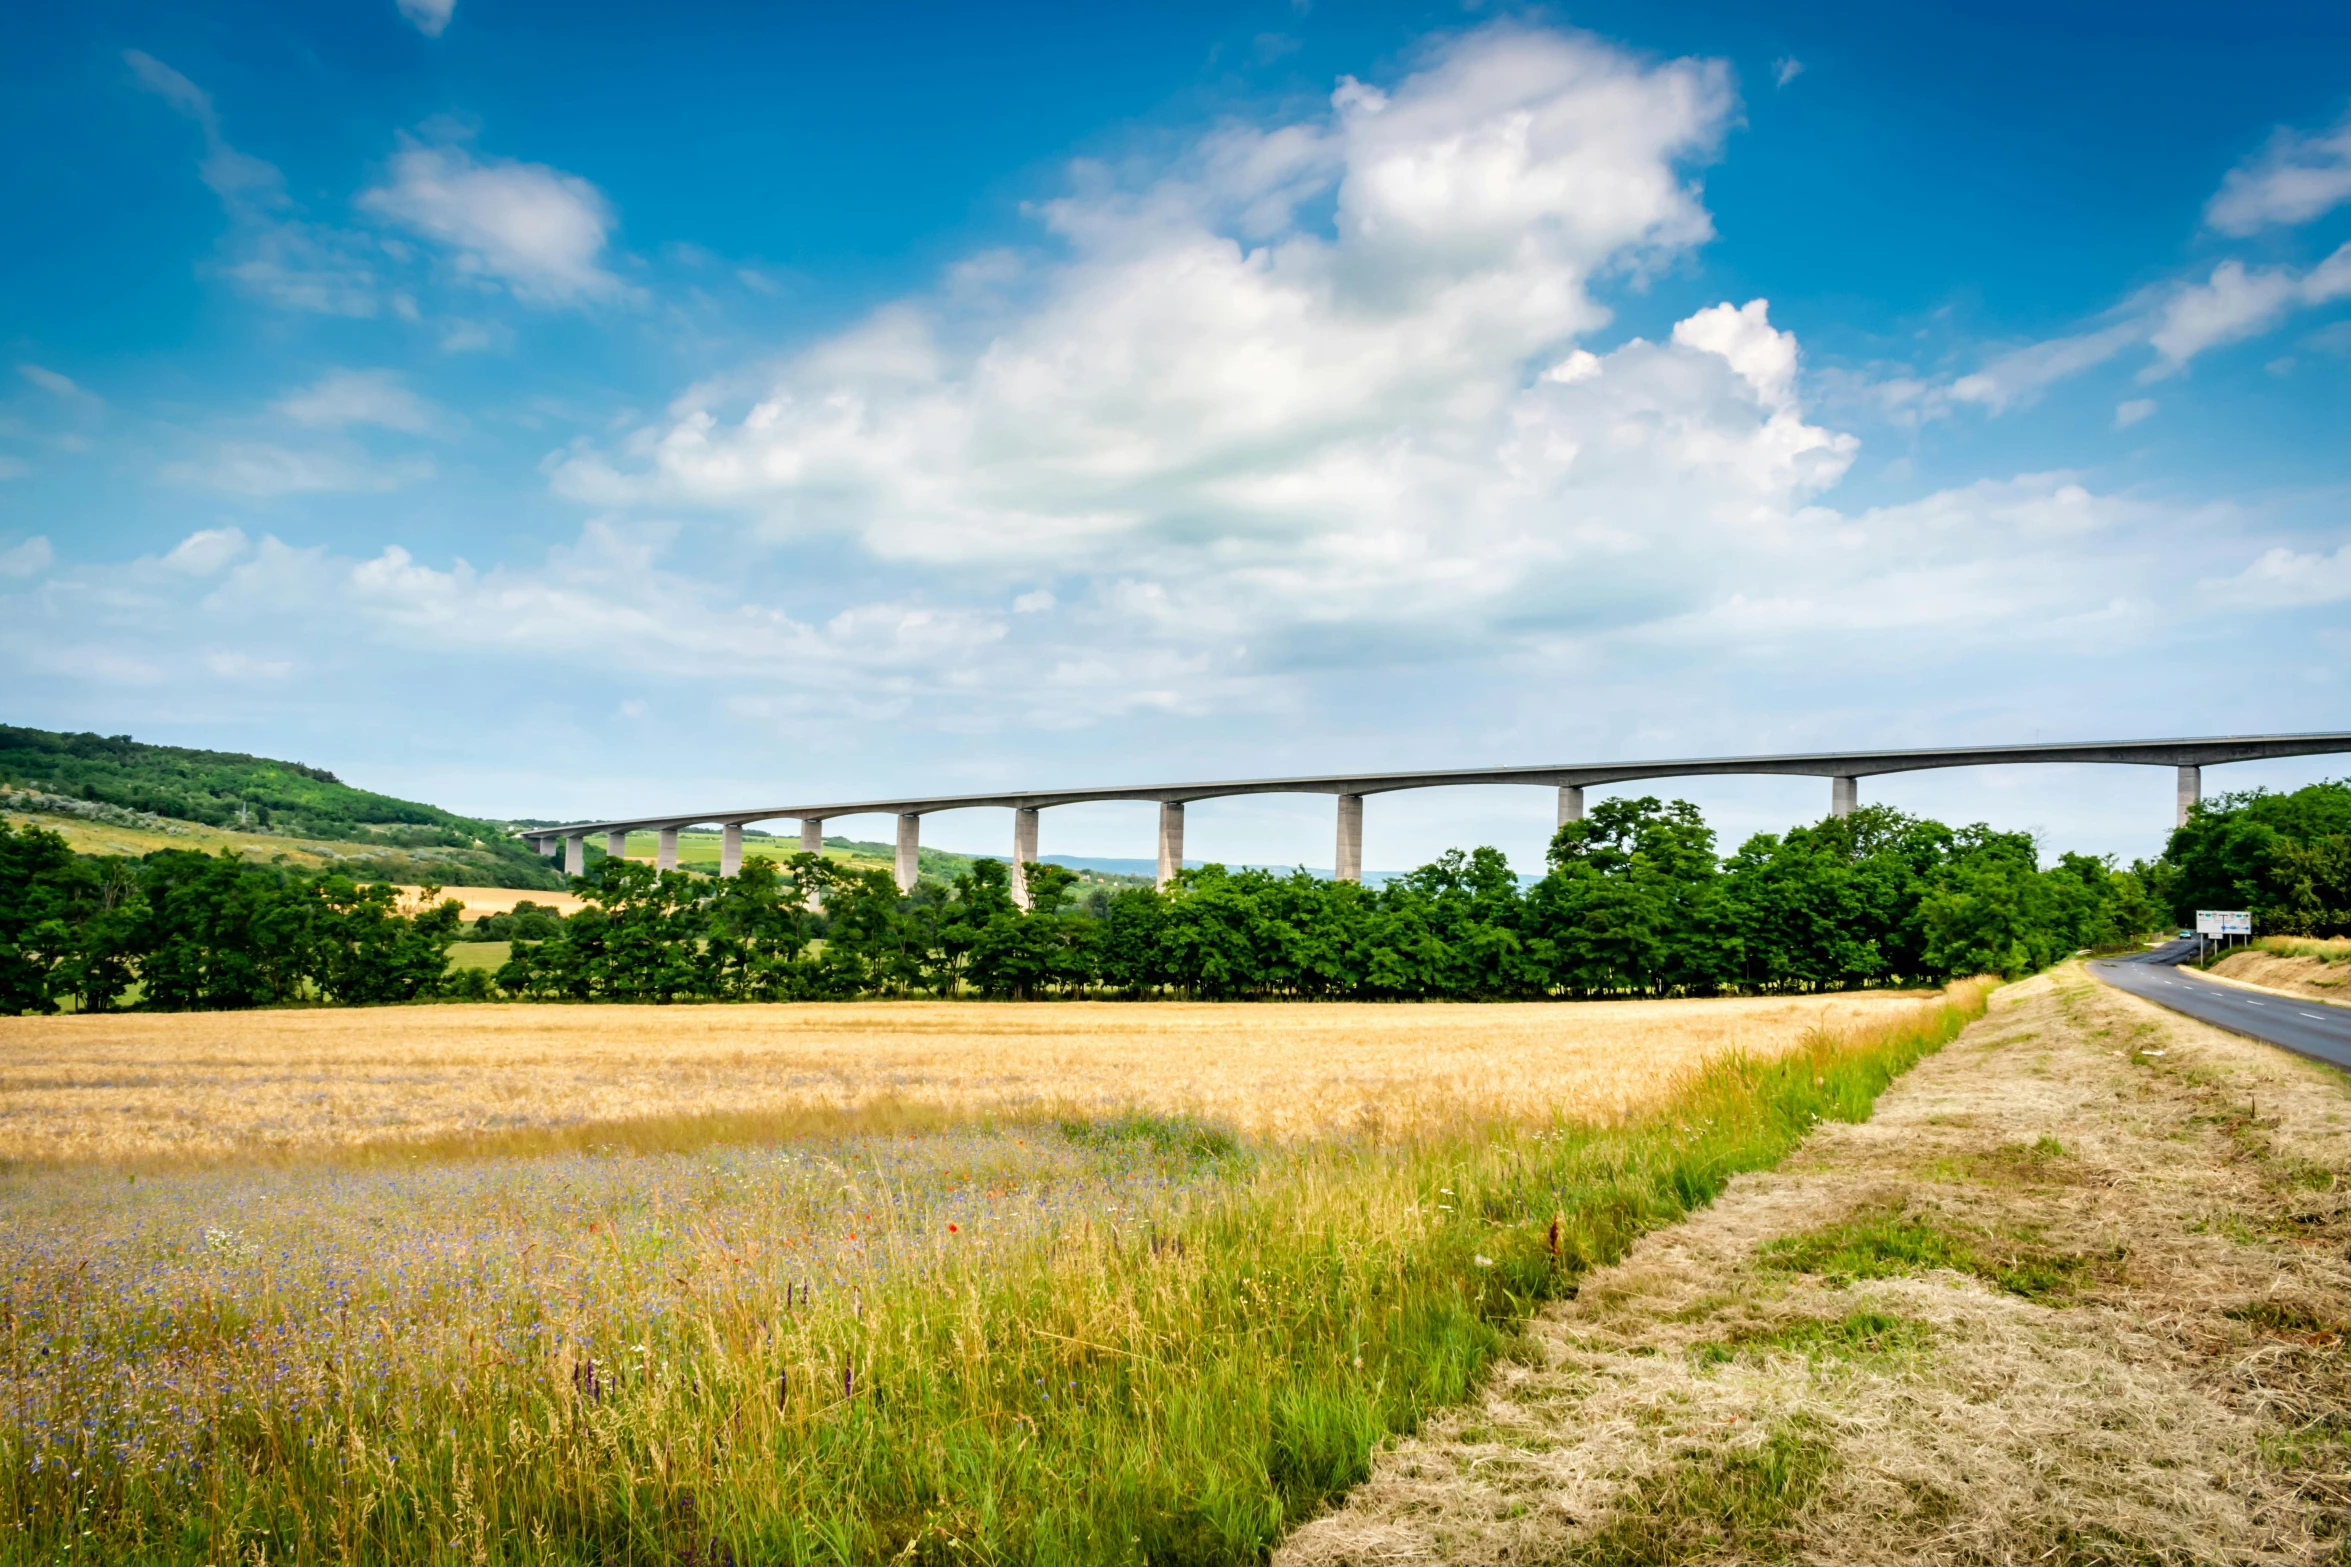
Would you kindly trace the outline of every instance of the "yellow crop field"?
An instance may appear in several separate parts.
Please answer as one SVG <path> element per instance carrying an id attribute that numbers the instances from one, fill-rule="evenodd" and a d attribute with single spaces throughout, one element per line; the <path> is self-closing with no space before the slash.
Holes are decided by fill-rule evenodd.
<path id="1" fill-rule="evenodd" d="M 1468 1119 L 1609 1121 L 1657 1103 L 1705 1062 L 1728 1052 L 1774 1057 L 1820 1030 L 1864 1026 L 1915 1011 L 1916 996 L 1872 995 L 1515 1005 L 878 1003 L 667 1007 L 508 1005 L 0 1018 L 0 1160 L 45 1162 L 294 1153 L 677 1118 L 892 1112 L 943 1117 L 1144 1110 L 1205 1116 L 1257 1135 L 1297 1139 L 1351 1131 L 1410 1132 Z"/>
<path id="2" fill-rule="evenodd" d="M 278 835 L 244 832 L 192 823 L 172 823 L 167 831 L 80 820 L 73 817 L 0 811 L 0 818 L 16 828 L 35 827 L 61 835 L 77 853 L 136 857 L 167 849 L 193 850 L 213 854 L 235 851 L 250 859 L 291 864 L 305 870 L 315 870 L 329 861 L 318 843 Z M 348 851 L 348 844 L 333 846 Z"/>

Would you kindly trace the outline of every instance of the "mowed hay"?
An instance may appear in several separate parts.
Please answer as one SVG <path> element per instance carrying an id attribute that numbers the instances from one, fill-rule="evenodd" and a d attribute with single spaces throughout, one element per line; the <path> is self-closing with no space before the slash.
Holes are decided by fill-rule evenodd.
<path id="1" fill-rule="evenodd" d="M 1775 1056 L 1813 1033 L 1908 1014 L 1918 996 L 1874 993 L 1833 997 L 1469 1005 L 1322 1005 L 881 1003 L 672 1007 L 508 1005 L 0 1019 L 0 1160 L 27 1161 L 207 1157 L 461 1139 L 528 1128 L 628 1123 L 674 1118 L 907 1110 L 949 1116 L 1149 1110 L 1203 1115 L 1265 1137 L 1411 1132 L 1469 1118 L 1609 1120 L 1653 1103 L 1702 1062 L 1731 1050 Z"/>

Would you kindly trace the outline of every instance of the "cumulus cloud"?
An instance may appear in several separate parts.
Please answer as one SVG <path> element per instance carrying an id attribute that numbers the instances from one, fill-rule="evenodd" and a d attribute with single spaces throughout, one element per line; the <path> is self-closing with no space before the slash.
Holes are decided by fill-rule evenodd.
<path id="1" fill-rule="evenodd" d="M 2243 236 L 2270 226 L 2291 226 L 2309 222 L 2351 199 L 2351 112 L 2331 128 L 2311 135 L 2280 127 L 2258 154 L 2231 171 L 2207 205 L 2206 224 L 2222 233 Z"/>
<path id="2" fill-rule="evenodd" d="M 426 37 L 437 38 L 443 33 L 452 18 L 456 0 L 395 0 L 400 15 Z"/>
<path id="3" fill-rule="evenodd" d="M 2133 399 L 2121 402 L 2115 408 L 2113 422 L 2117 430 L 2128 428 L 2153 414 L 2158 406 L 2153 399 Z"/>
<path id="4" fill-rule="evenodd" d="M 973 258 L 931 295 L 896 302 L 758 380 L 700 387 L 616 447 L 580 445 L 550 464 L 559 491 L 607 508 L 703 506 L 746 516 L 768 541 L 834 540 L 907 569 L 936 569 L 1010 593 L 1043 562 L 1077 579 L 1056 622 L 1098 644 L 1055 668 L 1094 680 L 1105 658 L 1172 676 L 1315 658 L 1372 627 L 1417 624 L 1414 637 L 1475 641 L 1496 624 L 1577 614 L 1620 581 L 1653 585 L 1685 572 L 1701 540 L 1767 541 L 1850 464 L 1855 442 L 1806 420 L 1797 397 L 1798 348 L 1758 300 L 1700 311 L 1659 344 L 1635 339 L 1604 354 L 1578 345 L 1610 321 L 1601 290 L 1700 245 L 1713 231 L 1688 169 L 1711 154 L 1733 108 L 1726 72 L 1709 62 L 1645 63 L 1587 38 L 1500 25 L 1451 41 L 1392 86 L 1342 80 L 1324 112 L 1273 126 L 1221 128 L 1149 171 L 1076 167 L 1067 193 L 1036 208 L 1049 245 Z M 1129 631 L 1109 652 L 1097 628 Z"/>
<path id="5" fill-rule="evenodd" d="M 360 206 L 451 249 L 460 274 L 503 284 L 529 303 L 556 305 L 614 299 L 626 293 L 625 285 L 601 264 L 615 217 L 609 202 L 591 182 L 543 165 L 503 159 L 478 160 L 464 146 L 406 140 L 391 162 L 389 180 L 359 197 Z"/>
<path id="6" fill-rule="evenodd" d="M 363 371 L 337 370 L 275 404 L 277 411 L 300 425 L 338 429 L 359 423 L 410 433 L 425 433 L 435 428 L 445 417 L 441 410 L 406 387 L 396 373 L 383 370 Z"/>

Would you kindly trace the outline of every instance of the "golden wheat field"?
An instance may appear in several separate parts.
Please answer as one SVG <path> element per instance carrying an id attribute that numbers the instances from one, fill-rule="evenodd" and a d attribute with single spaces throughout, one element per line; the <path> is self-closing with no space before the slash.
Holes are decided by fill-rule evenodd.
<path id="1" fill-rule="evenodd" d="M 891 1112 L 948 1117 L 1143 1110 L 1200 1114 L 1267 1137 L 1406 1130 L 1466 1116 L 1612 1118 L 1652 1102 L 1698 1063 L 1728 1050 L 1776 1054 L 1820 1027 L 1864 1023 L 1915 1005 L 1915 997 L 1887 993 L 1835 997 L 1466 1005 L 1327 1005 L 878 1003 L 670 1007 L 501 1005 L 0 1019 L 0 1160 L 44 1162 L 295 1153 L 674 1118 Z"/>

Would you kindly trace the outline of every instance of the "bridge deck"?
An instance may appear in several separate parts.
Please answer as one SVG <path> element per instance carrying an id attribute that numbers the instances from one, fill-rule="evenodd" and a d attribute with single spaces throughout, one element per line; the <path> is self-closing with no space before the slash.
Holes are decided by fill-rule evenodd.
<path id="1" fill-rule="evenodd" d="M 1715 758 L 1324 776 L 997 793 L 767 806 L 635 817 L 523 830 L 517 835 L 532 841 L 612 832 L 791 819 L 822 821 L 867 814 L 916 815 L 979 807 L 1041 809 L 1068 804 L 1121 801 L 1173 804 L 1246 795 L 1276 793 L 1358 795 L 1461 785 L 1523 785 L 1581 787 L 1651 779 L 1735 775 L 1787 775 L 1853 778 L 1938 768 L 2043 763 L 2096 763 L 2197 767 L 2279 757 L 2351 753 L 2351 733 L 2323 733 Z"/>

